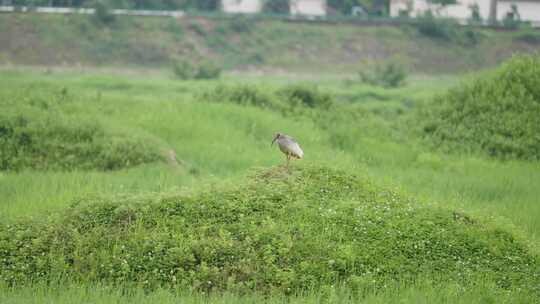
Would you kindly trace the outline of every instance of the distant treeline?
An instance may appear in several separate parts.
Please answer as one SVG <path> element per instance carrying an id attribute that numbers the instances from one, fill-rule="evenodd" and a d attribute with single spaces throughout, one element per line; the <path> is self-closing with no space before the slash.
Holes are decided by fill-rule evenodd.
<path id="1" fill-rule="evenodd" d="M 110 8 L 127 9 L 161 10 L 214 11 L 221 10 L 221 0 L 0 0 L 0 4 L 22 6 L 38 6 L 61 7 L 94 7 L 100 2 Z M 351 14 L 353 7 L 362 7 L 366 13 L 375 14 L 384 14 L 389 0 L 328 0 L 329 13 L 334 14 L 343 14 L 347 15 Z M 267 13 L 289 13 L 289 2 L 295 0 L 264 0 L 263 11 Z"/>

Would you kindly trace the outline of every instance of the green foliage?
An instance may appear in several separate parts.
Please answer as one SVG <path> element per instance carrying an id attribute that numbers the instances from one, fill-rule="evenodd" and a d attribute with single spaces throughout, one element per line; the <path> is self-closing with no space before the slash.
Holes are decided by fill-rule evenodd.
<path id="1" fill-rule="evenodd" d="M 452 42 L 464 45 L 475 45 L 481 40 L 482 36 L 480 32 L 472 28 L 467 28 L 465 29 L 458 24 L 456 20 L 445 18 L 436 18 L 431 11 L 427 11 L 426 13 L 417 19 L 416 26 L 420 34 L 435 39 L 442 40 L 448 42 Z"/>
<path id="2" fill-rule="evenodd" d="M 457 24 L 454 20 L 448 19 L 440 19 L 435 17 L 431 11 L 427 11 L 426 13 L 417 19 L 418 23 L 417 24 L 418 31 L 422 34 L 429 37 L 434 38 L 450 41 L 454 39 L 457 35 Z"/>
<path id="3" fill-rule="evenodd" d="M 209 61 L 204 60 L 196 63 L 193 63 L 187 60 L 179 60 L 174 63 L 173 70 L 176 77 L 183 80 L 196 79 L 215 79 L 220 77 L 221 72 L 221 68 L 220 68 Z"/>
<path id="4" fill-rule="evenodd" d="M 201 99 L 208 102 L 228 102 L 246 106 L 252 106 L 276 110 L 282 110 L 285 108 L 285 104 L 276 98 L 275 94 L 267 90 L 249 85 L 241 85 L 233 87 L 221 85 L 207 91 L 202 94 Z"/>
<path id="5" fill-rule="evenodd" d="M 478 78 L 471 82 L 463 84 L 444 95 L 439 97 L 422 111 L 417 117 L 423 126 L 423 133 L 436 145 L 452 151 L 480 150 L 491 156 L 503 159 L 513 158 L 526 159 L 540 159 L 540 55 L 523 55 L 513 57 L 492 73 Z"/>
<path id="6" fill-rule="evenodd" d="M 280 90 L 278 94 L 283 95 L 287 103 L 294 106 L 299 105 L 306 106 L 311 108 L 328 109 L 332 104 L 332 99 L 330 95 L 319 91 L 316 86 L 298 85 L 291 85 Z"/>
<path id="7" fill-rule="evenodd" d="M 96 1 L 93 7 L 95 11 L 94 18 L 99 24 L 102 24 L 107 25 L 111 24 L 115 21 L 115 17 L 110 11 L 110 9 L 107 4 L 103 1 Z"/>
<path id="8" fill-rule="evenodd" d="M 202 99 L 206 101 L 215 102 L 230 102 L 242 105 L 247 105 L 280 111 L 284 113 L 294 110 L 301 110 L 301 108 L 323 109 L 328 109 L 333 103 L 330 95 L 319 91 L 316 86 L 298 85 L 292 85 L 276 90 L 259 86 L 238 85 L 240 86 L 219 86 L 209 91 L 202 94 Z"/>
<path id="9" fill-rule="evenodd" d="M 0 170 L 12 170 L 16 171 L 25 169 L 52 170 L 66 170 L 85 169 L 112 170 L 134 166 L 159 160 L 161 157 L 149 138 L 129 134 L 115 130 L 110 130 L 98 121 L 86 119 L 78 115 L 67 114 L 63 109 L 69 100 L 65 88 L 59 96 L 34 97 L 29 96 L 14 100 L 4 100 L 0 102 L 4 110 L 0 113 Z"/>
<path id="10" fill-rule="evenodd" d="M 379 62 L 369 62 L 368 64 L 364 64 L 362 69 L 359 72 L 360 79 L 363 83 L 390 88 L 398 87 L 404 85 L 405 82 L 408 75 L 408 72 L 404 64 L 399 60 L 395 58 L 391 58 L 387 60 Z"/>
<path id="11" fill-rule="evenodd" d="M 290 1 L 292 0 L 264 0 L 263 8 L 263 12 L 267 13 L 280 14 L 288 14 L 290 10 Z"/>
<path id="12" fill-rule="evenodd" d="M 0 224 L 0 281 L 13 286 L 61 278 L 68 280 L 143 286 L 147 288 L 168 287 L 185 290 L 247 292 L 287 294 L 329 288 L 339 283 L 353 291 L 368 288 L 375 290 L 390 284 L 412 284 L 419 279 L 458 284 L 465 286 L 479 278 L 508 290 L 519 288 L 534 294 L 540 293 L 539 261 L 522 242 L 509 233 L 489 226 L 465 214 L 423 205 L 398 193 L 375 186 L 368 180 L 337 170 L 321 167 L 295 168 L 290 174 L 281 167 L 257 172 L 243 185 L 205 191 L 194 195 L 125 196 L 113 198 L 89 198 L 78 201 L 60 214 L 41 219 Z"/>

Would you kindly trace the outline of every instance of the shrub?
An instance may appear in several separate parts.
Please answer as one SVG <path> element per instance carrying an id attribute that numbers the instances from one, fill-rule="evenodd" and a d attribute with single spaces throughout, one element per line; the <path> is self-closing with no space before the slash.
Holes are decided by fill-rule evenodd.
<path id="1" fill-rule="evenodd" d="M 437 18 L 429 11 L 422 16 L 418 18 L 416 25 L 419 33 L 433 39 L 437 39 L 449 42 L 453 42 L 465 45 L 474 45 L 478 43 L 483 36 L 480 32 L 472 28 L 467 28 L 464 30 L 454 19 L 441 18 Z"/>
<path id="2" fill-rule="evenodd" d="M 406 68 L 404 64 L 400 61 L 394 58 L 385 61 L 379 62 L 372 62 L 365 64 L 363 68 L 359 72 L 359 76 L 361 81 L 368 84 L 386 87 L 397 87 L 401 86 L 405 83 L 408 73 Z"/>
<path id="3" fill-rule="evenodd" d="M 28 101 L 20 100 L 9 102 L 4 101 L 0 103 L 4 109 L 0 114 L 0 170 L 21 170 L 26 169 L 49 170 L 64 170 L 87 169 L 111 170 L 135 166 L 141 164 L 159 160 L 161 156 L 151 139 L 113 130 L 96 121 L 89 120 L 79 116 L 65 114 L 51 99 L 45 99 L 32 97 Z M 65 99 L 67 94 L 62 94 L 61 98 Z"/>
<path id="4" fill-rule="evenodd" d="M 439 19 L 435 17 L 431 11 L 427 11 L 425 14 L 417 18 L 417 26 L 419 33 L 429 37 L 443 40 L 450 41 L 454 40 L 457 35 L 457 29 L 458 25 L 455 20 L 447 19 Z"/>
<path id="5" fill-rule="evenodd" d="M 275 293 L 289 294 L 340 285 L 356 289 L 377 289 L 393 282 L 406 285 L 422 279 L 466 285 L 477 277 L 508 290 L 519 288 L 534 294 L 539 292 L 539 261 L 521 241 L 508 232 L 487 226 L 478 220 L 460 212 L 437 209 L 372 184 L 369 180 L 325 167 L 295 168 L 290 175 L 278 168 L 258 172 L 243 185 L 212 190 L 190 196 L 167 195 L 158 197 L 130 196 L 107 198 L 90 198 L 77 201 L 68 210 L 45 219 L 0 223 L 0 282 L 12 285 L 51 280 L 60 277 L 69 280 L 143 286 L 149 289 L 160 286 L 188 290 Z"/>
<path id="6" fill-rule="evenodd" d="M 289 112 L 294 109 L 298 110 L 310 108 L 328 109 L 333 104 L 330 95 L 319 92 L 316 87 L 301 85 L 293 85 L 282 88 L 276 91 L 269 88 L 258 87 L 250 85 L 241 85 L 239 86 L 217 86 L 214 90 L 208 91 L 203 93 L 201 99 L 205 101 L 214 102 L 227 102 L 264 108 L 285 112 Z"/>
<path id="7" fill-rule="evenodd" d="M 95 12 L 94 14 L 94 18 L 98 23 L 107 25 L 113 23 L 115 20 L 115 16 L 111 13 L 109 8 L 107 4 L 106 4 L 102 1 L 96 1 L 93 8 L 94 8 Z"/>
<path id="8" fill-rule="evenodd" d="M 513 158 L 526 159 L 540 159 L 540 55 L 523 55 L 513 57 L 492 73 L 485 75 L 451 90 L 446 94 L 437 98 L 420 112 L 417 118 L 421 122 L 423 134 L 435 145 L 449 151 L 482 151 L 491 156 L 503 159 Z"/>
<path id="9" fill-rule="evenodd" d="M 320 108 L 325 109 L 329 108 L 332 104 L 332 100 L 330 94 L 321 93 L 316 87 L 303 85 L 291 85 L 280 90 L 279 94 L 284 97 L 286 102 L 290 105 L 294 106 L 301 105 L 306 106 L 312 108 Z"/>
<path id="10" fill-rule="evenodd" d="M 211 62 L 207 61 L 204 61 L 200 62 L 196 70 L 196 72 L 194 76 L 195 79 L 215 79 L 220 77 L 221 72 L 221 68 Z"/>
<path id="11" fill-rule="evenodd" d="M 241 85 L 232 87 L 221 85 L 215 87 L 213 90 L 207 91 L 202 94 L 202 100 L 210 102 L 228 102 L 246 106 L 253 106 L 277 110 L 280 110 L 284 108 L 284 104 L 278 100 L 276 96 L 271 91 L 249 85 Z"/>
<path id="12" fill-rule="evenodd" d="M 196 79 L 215 79 L 220 77 L 221 72 L 221 68 L 208 61 L 202 61 L 198 63 L 192 63 L 186 60 L 179 60 L 174 63 L 173 67 L 173 71 L 176 77 L 183 80 Z"/>
<path id="13" fill-rule="evenodd" d="M 264 3 L 263 8 L 263 12 L 267 13 L 278 14 L 289 14 L 290 10 L 290 0 L 266 0 Z"/>

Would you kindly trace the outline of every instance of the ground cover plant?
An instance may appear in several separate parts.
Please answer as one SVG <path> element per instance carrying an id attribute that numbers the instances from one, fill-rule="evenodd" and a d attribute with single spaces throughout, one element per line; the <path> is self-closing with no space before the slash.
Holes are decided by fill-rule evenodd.
<path id="1" fill-rule="evenodd" d="M 536 55 L 514 56 L 495 71 L 481 75 L 468 84 L 464 84 L 439 97 L 432 103 L 419 113 L 418 118 L 423 117 L 421 124 L 425 136 L 432 141 L 434 146 L 442 147 L 446 150 L 467 152 L 478 150 L 491 156 L 503 159 L 514 158 L 536 160 L 540 158 L 540 56 Z"/>

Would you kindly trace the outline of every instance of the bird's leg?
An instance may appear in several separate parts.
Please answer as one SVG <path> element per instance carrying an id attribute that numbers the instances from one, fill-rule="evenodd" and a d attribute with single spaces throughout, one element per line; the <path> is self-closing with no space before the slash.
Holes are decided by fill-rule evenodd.
<path id="1" fill-rule="evenodd" d="M 286 166 L 288 170 L 289 168 L 290 158 L 291 158 L 289 154 L 287 154 L 287 165 Z"/>

